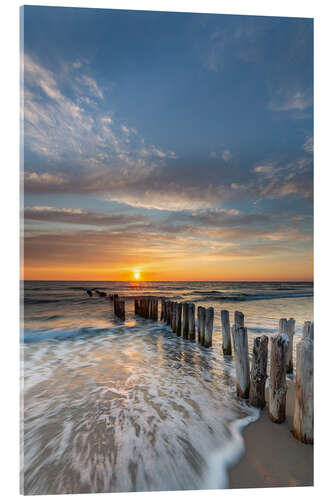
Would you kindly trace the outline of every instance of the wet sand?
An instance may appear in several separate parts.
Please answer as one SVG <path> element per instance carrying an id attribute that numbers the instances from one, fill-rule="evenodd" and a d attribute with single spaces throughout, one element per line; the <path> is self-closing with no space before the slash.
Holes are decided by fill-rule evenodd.
<path id="1" fill-rule="evenodd" d="M 295 393 L 295 384 L 288 381 L 287 404 L 286 412 L 287 416 L 285 423 L 275 424 L 269 420 L 267 406 L 261 413 L 259 420 L 249 425 L 243 432 L 246 449 L 244 454 L 239 463 L 229 471 L 229 489 L 246 488 L 283 487 L 298 486 L 313 486 L 313 446 L 304 444 L 296 440 L 291 434 Z"/>

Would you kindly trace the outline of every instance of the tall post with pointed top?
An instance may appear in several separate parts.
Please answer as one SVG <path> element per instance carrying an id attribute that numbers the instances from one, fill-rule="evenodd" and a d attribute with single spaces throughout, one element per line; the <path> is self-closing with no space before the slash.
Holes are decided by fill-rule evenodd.
<path id="1" fill-rule="evenodd" d="M 279 335 L 271 338 L 271 358 L 270 371 L 269 394 L 269 416 L 272 421 L 276 423 L 282 423 L 285 419 L 286 397 L 287 390 L 286 373 L 286 362 L 289 340 L 286 334 Z"/>
<path id="2" fill-rule="evenodd" d="M 221 310 L 222 335 L 223 349 L 223 354 L 226 355 L 231 355 L 232 353 L 230 330 L 229 311 L 227 310 Z"/>
<path id="3" fill-rule="evenodd" d="M 267 377 L 267 364 L 268 342 L 268 337 L 264 335 L 254 339 L 251 371 L 250 376 L 249 404 L 260 409 L 264 408 L 266 404 L 265 399 L 265 385 Z"/>
<path id="4" fill-rule="evenodd" d="M 313 330 L 313 322 L 305 322 L 303 329 L 303 336 L 301 340 L 297 345 L 296 374 L 296 394 L 293 424 L 293 435 L 299 440 L 305 443 L 312 444 L 314 436 L 313 432 L 314 424 L 313 382 L 313 365 L 314 353 Z"/>
<path id="5" fill-rule="evenodd" d="M 249 397 L 250 379 L 249 361 L 248 348 L 248 339 L 247 328 L 243 327 L 238 324 L 234 324 L 232 327 L 232 332 L 234 347 L 235 362 L 237 383 L 237 395 L 242 398 L 246 399 Z"/>

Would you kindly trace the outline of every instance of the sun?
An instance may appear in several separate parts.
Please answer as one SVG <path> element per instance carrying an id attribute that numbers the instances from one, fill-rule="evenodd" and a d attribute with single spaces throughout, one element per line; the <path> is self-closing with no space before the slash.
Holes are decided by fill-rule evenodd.
<path id="1" fill-rule="evenodd" d="M 140 276 L 140 273 L 138 272 L 134 272 L 134 278 L 135 280 L 139 280 Z"/>

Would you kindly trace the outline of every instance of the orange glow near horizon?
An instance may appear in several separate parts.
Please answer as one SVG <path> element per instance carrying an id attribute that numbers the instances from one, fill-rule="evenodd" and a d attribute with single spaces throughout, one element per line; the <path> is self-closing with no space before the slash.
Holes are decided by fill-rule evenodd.
<path id="1" fill-rule="evenodd" d="M 26 280 L 65 281 L 131 281 L 135 283 L 149 281 L 313 281 L 313 265 L 311 257 L 297 260 L 291 258 L 280 261 L 272 259 L 257 259 L 235 259 L 222 262 L 212 262 L 208 260 L 199 260 L 186 261 L 182 259 L 178 261 L 160 262 L 151 262 L 147 270 L 143 268 L 139 270 L 127 267 L 119 267 L 109 268 L 101 263 L 100 267 L 84 266 L 75 266 L 74 262 L 66 266 L 35 266 L 26 262 L 21 274 L 22 278 Z"/>

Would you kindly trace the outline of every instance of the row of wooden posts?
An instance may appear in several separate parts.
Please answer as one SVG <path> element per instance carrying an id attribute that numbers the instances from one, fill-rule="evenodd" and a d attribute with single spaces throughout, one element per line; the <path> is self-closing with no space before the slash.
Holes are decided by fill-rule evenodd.
<path id="1" fill-rule="evenodd" d="M 237 396 L 248 400 L 250 405 L 261 409 L 266 406 L 265 390 L 267 375 L 268 351 L 268 337 L 264 335 L 254 338 L 251 370 L 248 349 L 248 336 L 247 329 L 244 324 L 244 314 L 238 311 L 234 312 L 234 325 L 230 325 L 229 311 L 222 309 L 221 314 L 223 350 L 224 355 L 232 355 L 232 337 L 236 372 Z M 276 423 L 282 423 L 286 417 L 286 403 L 287 385 L 286 374 L 292 374 L 294 370 L 293 363 L 293 339 L 295 332 L 295 320 L 283 318 L 279 321 L 278 334 L 270 339 L 271 349 L 268 408 L 269 418 Z M 294 408 L 293 433 L 296 438 L 305 443 L 313 443 L 313 337 L 314 327 L 312 322 L 305 322 L 303 328 L 303 336 L 297 347 L 296 399 Z M 196 336 L 195 304 L 188 302 L 176 302 L 162 298 L 160 320 L 169 325 L 178 336 L 200 344 L 208 348 L 212 346 L 212 341 L 214 317 L 214 307 L 205 308 L 200 305 L 197 309 L 197 334 Z M 158 320 L 158 297 L 151 296 L 135 297 L 134 302 L 135 314 L 147 319 Z M 121 319 L 125 320 L 125 310 L 123 305 L 123 316 L 116 313 Z M 124 302 L 117 298 L 114 302 L 116 311 L 116 303 Z"/>
<path id="2" fill-rule="evenodd" d="M 153 297 L 146 296 L 142 297 L 134 298 L 134 310 L 136 315 L 139 315 L 146 319 L 150 319 L 158 321 L 158 297 Z"/>

